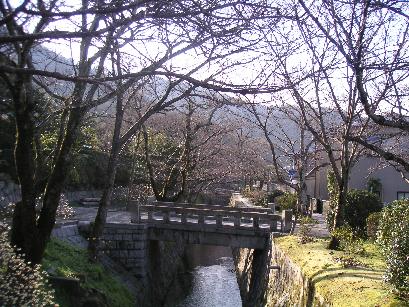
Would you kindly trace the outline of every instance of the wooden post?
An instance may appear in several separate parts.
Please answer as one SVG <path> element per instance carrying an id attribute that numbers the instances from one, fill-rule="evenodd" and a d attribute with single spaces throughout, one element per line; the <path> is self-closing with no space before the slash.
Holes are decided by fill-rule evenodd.
<path id="1" fill-rule="evenodd" d="M 151 209 L 148 209 L 148 222 L 152 222 L 153 220 L 153 213 Z"/>

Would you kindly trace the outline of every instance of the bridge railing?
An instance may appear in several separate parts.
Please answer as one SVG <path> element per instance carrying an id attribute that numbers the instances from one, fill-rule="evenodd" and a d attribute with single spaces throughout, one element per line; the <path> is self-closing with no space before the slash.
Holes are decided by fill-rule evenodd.
<path id="1" fill-rule="evenodd" d="M 269 213 L 273 213 L 271 209 L 272 208 L 256 207 L 257 206 L 249 207 L 232 207 L 217 205 L 202 204 L 182 203 L 166 202 L 160 201 L 156 201 L 151 204 L 158 206 L 182 207 L 187 208 L 208 209 L 217 210 L 238 211 L 243 212 L 248 212 Z"/>
<path id="2" fill-rule="evenodd" d="M 159 202 L 154 205 L 140 205 L 140 212 L 146 212 L 142 221 L 152 224 L 162 223 L 167 224 L 184 224 L 197 225 L 201 227 L 206 227 L 227 228 L 252 230 L 268 232 L 273 231 L 277 231 L 277 223 L 280 223 L 280 229 L 283 229 L 283 221 L 282 216 L 266 212 L 246 212 L 240 208 L 217 206 L 216 210 L 213 206 L 196 205 L 191 207 L 180 206 L 180 204 Z"/>

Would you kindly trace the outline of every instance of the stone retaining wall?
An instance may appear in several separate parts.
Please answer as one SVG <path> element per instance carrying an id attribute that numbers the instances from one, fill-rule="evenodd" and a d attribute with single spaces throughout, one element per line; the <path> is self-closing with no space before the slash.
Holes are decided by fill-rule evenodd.
<path id="1" fill-rule="evenodd" d="M 101 244 L 100 248 L 101 252 L 107 255 L 112 259 L 122 265 L 137 277 L 145 277 L 147 273 L 147 225 L 141 224 L 120 224 L 108 223 L 105 227 L 101 240 Z"/>
<path id="2" fill-rule="evenodd" d="M 274 243 L 271 236 L 269 243 L 265 251 L 246 249 L 233 249 L 233 256 L 235 264 L 238 283 L 243 303 L 243 307 L 248 307 L 269 306 L 273 307 L 296 306 L 331 306 L 331 304 L 323 299 L 315 290 L 311 280 L 304 275 L 300 267 L 292 262 L 290 258 Z"/>

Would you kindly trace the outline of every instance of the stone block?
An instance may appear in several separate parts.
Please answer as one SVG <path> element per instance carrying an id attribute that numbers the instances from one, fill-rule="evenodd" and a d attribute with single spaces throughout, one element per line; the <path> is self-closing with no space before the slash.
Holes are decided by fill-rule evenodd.
<path id="1" fill-rule="evenodd" d="M 132 234 L 132 240 L 137 241 L 146 241 L 147 239 L 147 233 L 142 233 L 144 234 Z"/>
<path id="2" fill-rule="evenodd" d="M 104 241 L 113 240 L 114 238 L 115 237 L 111 234 L 104 234 L 102 237 L 102 238 Z"/>
<path id="3" fill-rule="evenodd" d="M 132 235 L 130 234 L 123 234 L 122 237 L 123 240 L 127 241 L 131 241 L 132 239 Z"/>
<path id="4" fill-rule="evenodd" d="M 146 249 L 147 243 L 146 245 L 146 241 L 135 241 L 137 242 L 133 242 L 133 248 L 136 249 Z"/>
<path id="5" fill-rule="evenodd" d="M 112 258 L 119 258 L 120 256 L 120 251 L 116 250 L 109 250 L 108 253 Z"/>
<path id="6" fill-rule="evenodd" d="M 128 253 L 129 257 L 136 258 L 137 258 L 141 259 L 146 257 L 146 251 L 144 250 L 129 250 Z"/>

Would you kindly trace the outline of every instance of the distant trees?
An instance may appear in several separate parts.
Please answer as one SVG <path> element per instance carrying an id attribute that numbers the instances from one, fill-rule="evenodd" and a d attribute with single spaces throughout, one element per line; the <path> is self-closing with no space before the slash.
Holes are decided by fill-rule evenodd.
<path id="1" fill-rule="evenodd" d="M 274 178 L 280 183 L 293 189 L 297 195 L 297 212 L 301 215 L 308 204 L 306 180 L 316 172 L 321 167 L 328 165 L 326 161 L 321 160 L 318 146 L 316 140 L 306 127 L 304 119 L 300 110 L 296 105 L 291 105 L 279 100 L 277 96 L 271 100 L 264 104 L 259 104 L 249 103 L 246 107 L 249 113 L 247 120 L 251 121 L 261 132 L 269 147 Z"/>

